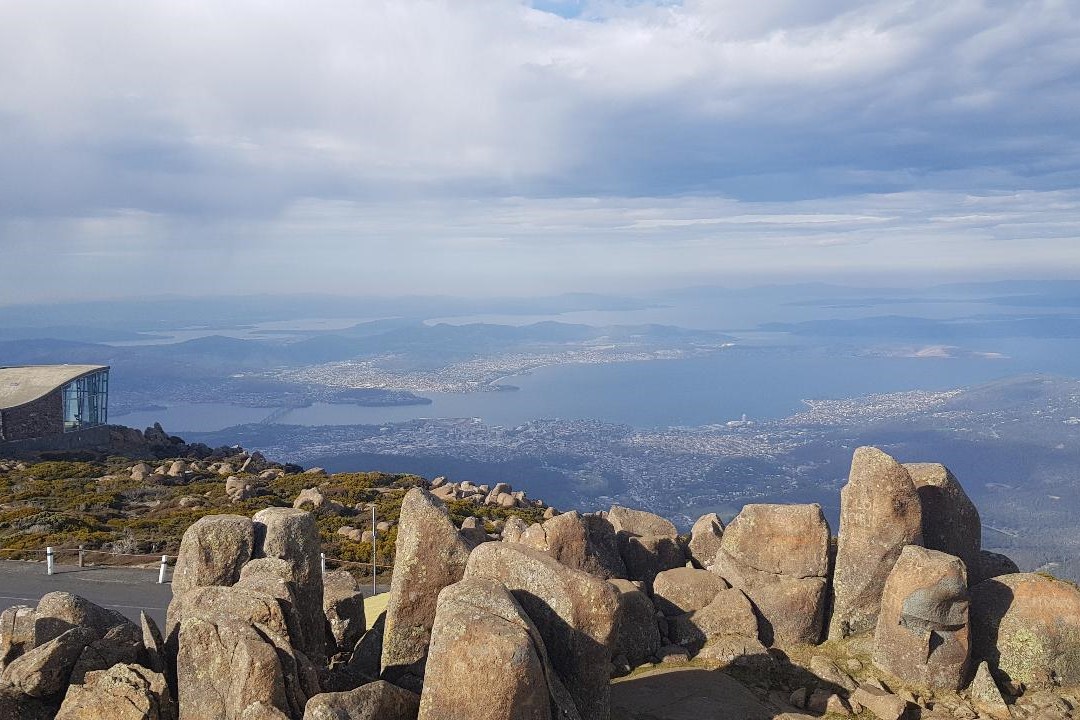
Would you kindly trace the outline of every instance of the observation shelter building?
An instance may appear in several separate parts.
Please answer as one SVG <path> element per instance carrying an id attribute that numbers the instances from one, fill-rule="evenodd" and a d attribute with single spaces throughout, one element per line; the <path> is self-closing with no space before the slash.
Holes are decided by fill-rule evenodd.
<path id="1" fill-rule="evenodd" d="M 97 365 L 37 365 L 29 366 L 0 367 L 0 445 L 11 444 L 45 443 L 59 447 L 77 447 L 83 441 L 92 439 L 86 435 L 95 428 L 101 429 L 88 434 L 95 435 L 107 430 L 109 367 Z"/>

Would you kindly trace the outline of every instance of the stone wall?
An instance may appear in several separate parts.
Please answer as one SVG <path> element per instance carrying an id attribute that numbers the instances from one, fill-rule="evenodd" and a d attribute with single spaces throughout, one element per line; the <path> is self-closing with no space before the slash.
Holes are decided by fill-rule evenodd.
<path id="1" fill-rule="evenodd" d="M 116 426 L 98 426 L 77 431 L 42 437 L 6 442 L 0 442 L 0 457 L 22 458 L 33 456 L 40 452 L 79 450 L 107 446 L 110 442 L 110 429 Z"/>
<path id="2" fill-rule="evenodd" d="M 59 389 L 45 396 L 25 405 L 1 411 L 3 435 L 0 439 L 7 441 L 14 441 L 62 434 L 64 429 L 62 396 Z"/>

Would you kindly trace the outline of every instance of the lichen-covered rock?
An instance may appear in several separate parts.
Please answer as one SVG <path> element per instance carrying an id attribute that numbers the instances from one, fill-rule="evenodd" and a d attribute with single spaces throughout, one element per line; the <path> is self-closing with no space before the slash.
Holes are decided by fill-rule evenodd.
<path id="1" fill-rule="evenodd" d="M 506 588 L 497 581 L 471 577 L 446 588 L 440 594 L 419 713 L 420 720 L 466 717 L 482 720 L 548 720 L 554 717 L 575 717 L 577 713 L 569 694 L 551 667 L 539 632 Z"/>
<path id="2" fill-rule="evenodd" d="M 83 684 L 74 684 L 69 688 L 55 720 L 174 720 L 176 714 L 163 676 L 136 664 L 117 664 L 109 668 L 88 673 Z"/>
<path id="3" fill-rule="evenodd" d="M 327 572 L 324 576 L 324 590 L 323 609 L 328 624 L 327 635 L 328 642 L 332 642 L 337 652 L 351 652 L 364 633 L 366 626 L 364 603 L 364 597 L 354 577 L 348 571 L 341 570 Z"/>
<path id="4" fill-rule="evenodd" d="M 618 609 L 616 615 L 611 652 L 613 658 L 621 656 L 625 658 L 631 668 L 643 664 L 656 654 L 661 645 L 661 640 L 653 602 L 632 580 L 612 579 L 609 583 L 618 591 Z"/>
<path id="5" fill-rule="evenodd" d="M 9 663 L 20 655 L 33 647 L 34 639 L 34 607 L 22 605 L 15 605 L 4 610 L 0 615 L 0 672 Z"/>
<path id="6" fill-rule="evenodd" d="M 303 720 L 416 720 L 420 701 L 419 695 L 381 680 L 368 683 L 349 691 L 318 694 L 309 700 L 304 712 Z"/>
<path id="7" fill-rule="evenodd" d="M 748 638 L 757 641 L 759 637 L 759 626 L 757 618 L 749 600 L 743 592 L 735 587 L 719 591 L 710 604 L 698 610 L 668 618 L 668 636 L 674 642 L 688 649 L 691 654 L 697 654 L 708 642 L 718 638 L 731 635 Z"/>
<path id="8" fill-rule="evenodd" d="M 141 629 L 128 622 L 111 629 L 102 637 L 91 642 L 84 648 L 71 673 L 70 683 L 83 683 L 86 675 L 94 671 L 106 670 L 118 664 L 142 664 L 146 662 Z"/>
<path id="9" fill-rule="evenodd" d="M 874 638 L 874 662 L 878 667 L 911 684 L 941 690 L 959 690 L 966 681 L 970 650 L 969 603 L 966 572 L 962 560 L 952 555 L 916 546 L 905 546 L 886 582 Z"/>
<path id="10" fill-rule="evenodd" d="M 325 659 L 325 618 L 323 614 L 323 587 L 321 569 L 321 544 L 314 517 L 309 512 L 287 508 L 267 508 L 255 514 L 252 519 L 256 538 L 252 558 L 275 558 L 289 562 L 291 569 L 291 580 L 295 587 L 295 609 L 301 620 L 301 637 L 293 639 L 301 651 L 314 662 L 322 664 Z"/>
<path id="11" fill-rule="evenodd" d="M 45 698 L 60 694 L 66 691 L 72 671 L 84 648 L 101 636 L 98 632 L 88 627 L 75 627 L 23 654 L 6 666 L 0 678 L 0 685 L 10 685 L 27 695 L 38 698 Z"/>
<path id="12" fill-rule="evenodd" d="M 725 530 L 721 546 L 709 571 L 719 574 L 733 587 L 742 590 L 752 602 L 760 618 L 761 639 L 765 644 L 818 643 L 823 630 L 828 580 L 830 531 L 819 504 L 798 505 L 748 504 Z"/>
<path id="13" fill-rule="evenodd" d="M 935 463 L 905 463 L 904 465 L 916 488 L 921 505 L 923 546 L 949 554 L 960 558 L 969 570 L 977 565 L 981 548 L 981 519 L 978 511 L 952 472 L 943 465 Z"/>
<path id="14" fill-rule="evenodd" d="M 413 488 L 407 492 L 402 502 L 395 551 L 395 565 L 387 608 L 381 660 L 383 677 L 395 684 L 417 692 L 421 689 L 431 630 L 435 619 L 437 598 L 442 589 L 461 580 L 472 547 L 461 535 L 450 519 L 444 505 L 428 492 L 420 488 Z"/>
<path id="15" fill-rule="evenodd" d="M 991 674 L 987 664 L 984 660 L 979 665 L 969 690 L 973 705 L 980 715 L 996 720 L 1008 720 L 1012 719 L 1012 714 Z"/>
<path id="16" fill-rule="evenodd" d="M 242 568 L 240 579 L 233 587 L 243 591 L 254 591 L 257 597 L 273 598 L 278 601 L 278 607 L 284 618 L 290 643 L 297 648 L 303 645 L 304 624 L 297 607 L 298 600 L 294 566 L 291 562 L 278 558 L 258 558 L 250 561 Z"/>
<path id="17" fill-rule="evenodd" d="M 1022 573 L 992 578 L 972 588 L 972 634 L 976 660 L 986 660 L 999 676 L 1031 688 L 1044 688 L 1056 684 L 1071 686 L 1080 684 L 1080 589 L 1070 583 L 1035 573 Z"/>
<path id="18" fill-rule="evenodd" d="M 618 551 L 626 568 L 626 578 L 644 582 L 651 588 L 653 580 L 659 572 L 685 565 L 686 561 L 685 551 L 679 542 L 676 529 L 669 520 L 649 512 L 614 505 L 606 516 L 616 533 Z"/>
<path id="19" fill-rule="evenodd" d="M 563 565 L 589 573 L 603 579 L 626 577 L 626 570 L 618 550 L 614 528 L 609 521 L 598 515 L 582 516 L 574 510 L 551 518 L 541 525 L 528 528 L 519 537 L 519 541 L 549 554 Z"/>
<path id="20" fill-rule="evenodd" d="M 115 626 L 130 624 L 130 620 L 114 610 L 104 608 L 80 596 L 65 592 L 56 591 L 45 594 L 38 602 L 33 615 L 33 646 L 37 647 L 76 627 L 92 628 L 100 637 Z"/>
<path id="21" fill-rule="evenodd" d="M 252 556 L 254 541 L 254 528 L 251 519 L 236 515 L 209 515 L 195 521 L 184 533 L 173 574 L 172 585 L 174 596 L 194 587 L 215 585 L 226 586 L 234 584 L 239 578 L 241 568 Z"/>
<path id="22" fill-rule="evenodd" d="M 247 623 L 223 619 L 214 621 L 198 616 L 184 617 L 180 627 L 177 660 L 179 713 L 182 720 L 242 720 L 249 708 L 258 705 L 259 714 L 266 716 L 266 708 L 273 708 L 287 717 L 303 708 L 291 707 L 286 692 L 284 673 L 275 646 L 266 640 L 255 627 Z"/>
<path id="23" fill-rule="evenodd" d="M 522 536 L 528 529 L 528 525 L 520 518 L 516 516 L 512 516 L 506 520 L 505 524 L 501 532 L 501 537 L 502 541 L 510 543 L 520 542 Z"/>
<path id="24" fill-rule="evenodd" d="M 632 509 L 615 505 L 611 508 L 607 516 L 616 533 L 622 533 L 628 536 L 654 536 L 674 538 L 678 536 L 677 530 L 671 521 L 656 514 L 645 511 Z"/>
<path id="25" fill-rule="evenodd" d="M 725 527 L 716 513 L 709 513 L 699 518 L 694 524 L 691 530 L 691 537 L 688 547 L 689 555 L 695 566 L 699 568 L 708 568 L 712 563 L 720 547 Z"/>
<path id="26" fill-rule="evenodd" d="M 657 609 L 667 616 L 674 616 L 702 609 L 709 605 L 721 591 L 731 586 L 717 574 L 701 569 L 682 567 L 663 571 L 657 574 L 653 583 L 653 601 Z"/>
<path id="27" fill-rule="evenodd" d="M 509 590 L 539 631 L 553 667 L 568 690 L 583 720 L 607 720 L 609 713 L 610 648 L 618 609 L 617 592 L 609 583 L 587 573 L 564 566 L 546 553 L 518 544 L 486 543 L 475 550 L 469 560 L 465 577 L 490 579 L 500 582 Z"/>
<path id="28" fill-rule="evenodd" d="M 836 564 L 833 576 L 833 610 L 828 637 L 838 639 L 873 630 L 876 626 L 884 584 L 903 547 L 922 544 L 922 514 L 919 496 L 908 472 L 899 462 L 877 448 L 861 447 L 854 451 L 848 482 L 841 491 L 841 513 Z"/>
<path id="29" fill-rule="evenodd" d="M 168 633 L 166 647 L 170 657 L 176 657 L 177 695 L 183 705 L 185 689 L 184 671 L 180 666 L 180 656 L 184 654 L 189 664 L 187 670 L 189 677 L 199 677 L 198 663 L 204 659 L 202 649 L 192 646 L 185 651 L 183 647 L 183 626 L 195 620 L 203 621 L 192 633 L 189 644 L 212 635 L 217 627 L 225 627 L 232 634 L 207 651 L 219 666 L 229 662 L 228 658 L 237 652 L 238 643 L 249 649 L 253 637 L 267 645 L 277 658 L 276 675 L 281 677 L 286 706 L 282 711 L 297 714 L 301 712 L 308 697 L 320 692 L 315 666 L 290 640 L 290 625 L 288 609 L 279 599 L 267 593 L 239 584 L 230 587 L 210 586 L 189 590 L 171 603 L 167 620 Z M 201 688 L 210 692 L 224 692 L 223 680 L 204 677 Z M 264 696 L 255 696 L 249 699 L 248 705 L 261 699 L 267 707 L 282 707 Z M 256 652 L 266 652 L 260 648 Z"/>

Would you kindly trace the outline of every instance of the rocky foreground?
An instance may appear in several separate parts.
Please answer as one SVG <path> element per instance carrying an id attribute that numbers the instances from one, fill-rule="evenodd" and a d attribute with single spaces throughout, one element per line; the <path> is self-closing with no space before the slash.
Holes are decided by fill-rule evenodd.
<path id="1" fill-rule="evenodd" d="M 803 718 L 807 717 L 948 718 L 1072 718 L 1080 682 L 1080 589 L 1047 575 L 1020 573 L 1008 558 L 980 550 L 980 517 L 952 472 L 938 464 L 904 465 L 868 446 L 855 451 L 835 539 L 818 505 L 747 505 L 726 528 L 714 514 L 700 518 L 688 537 L 659 515 L 620 507 L 592 514 L 546 512 L 542 523 L 509 518 L 491 533 L 479 521 L 455 525 L 442 500 L 426 487 L 411 488 L 402 502 L 396 541 L 396 563 L 386 612 L 368 625 L 361 593 L 348 573 L 320 571 L 320 536 L 306 501 L 293 508 L 268 507 L 253 516 L 214 514 L 194 522 L 183 536 L 165 628 L 159 629 L 144 615 L 140 628 L 119 615 L 67 593 L 50 593 L 34 607 L 13 607 L 0 615 L 0 718 L 189 720 L 416 720 L 595 720 L 668 717 L 643 708 L 612 704 L 612 694 L 636 682 L 664 706 L 667 689 L 686 700 L 691 672 L 723 671 L 731 697 L 696 694 L 701 717 Z M 483 502 L 515 504 L 514 495 L 502 488 Z M 463 493 L 459 486 L 435 491 L 449 501 Z M 662 675 L 657 668 L 694 670 Z"/>

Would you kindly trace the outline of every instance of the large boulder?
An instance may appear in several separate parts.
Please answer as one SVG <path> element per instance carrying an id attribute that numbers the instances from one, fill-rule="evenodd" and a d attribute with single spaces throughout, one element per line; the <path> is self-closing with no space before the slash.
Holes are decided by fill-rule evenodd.
<path id="1" fill-rule="evenodd" d="M 907 470 L 893 458 L 877 448 L 863 446 L 854 451 L 848 482 L 841 491 L 841 513 L 836 563 L 833 575 L 833 610 L 828 637 L 838 639 L 873 630 L 876 626 L 884 584 L 904 546 L 922 544 L 922 513 L 918 493 Z"/>
<path id="2" fill-rule="evenodd" d="M 36 647 L 57 637 L 75 627 L 91 628 L 100 636 L 105 634 L 114 627 L 131 624 L 130 620 L 118 612 L 100 606 L 80 596 L 65 592 L 57 591 L 45 594 L 39 601 L 33 613 L 33 646 Z"/>
<path id="3" fill-rule="evenodd" d="M 818 643 L 823 629 L 828 585 L 830 528 L 818 504 L 795 505 L 751 504 L 745 506 L 725 530 L 721 546 L 710 569 L 749 597 L 759 615 L 762 641 L 766 644 Z"/>
<path id="4" fill-rule="evenodd" d="M 922 514 L 923 546 L 961 558 L 969 571 L 977 565 L 981 548 L 981 519 L 977 509 L 951 471 L 943 465 L 935 463 L 905 463 L 904 467 L 913 481 L 919 497 Z"/>
<path id="5" fill-rule="evenodd" d="M 654 656 L 662 645 L 653 601 L 632 581 L 621 579 L 611 579 L 610 584 L 618 591 L 618 607 L 616 615 L 611 652 L 612 658 L 624 658 L 631 668 L 639 666 Z"/>
<path id="6" fill-rule="evenodd" d="M 608 583 L 587 573 L 564 566 L 547 554 L 519 544 L 487 543 L 474 550 L 465 573 L 467 578 L 486 578 L 500 582 L 508 589 L 538 629 L 554 669 L 570 693 L 583 720 L 607 720 L 609 713 L 610 648 L 618 609 L 617 591 Z"/>
<path id="7" fill-rule="evenodd" d="M 703 608 L 672 617 L 667 618 L 668 634 L 671 641 L 688 649 L 691 654 L 696 654 L 708 643 L 716 644 L 719 639 L 731 636 L 748 639 L 757 642 L 759 637 L 759 623 L 750 601 L 742 591 L 736 588 L 730 588 L 719 592 L 710 603 Z"/>
<path id="8" fill-rule="evenodd" d="M 626 578 L 644 582 L 650 589 L 655 576 L 662 571 L 683 566 L 686 562 L 685 552 L 678 539 L 677 530 L 669 520 L 653 513 L 614 505 L 606 516 L 615 530 L 619 553 L 626 568 Z"/>
<path id="9" fill-rule="evenodd" d="M 562 564 L 605 579 L 626 577 L 626 570 L 618 550 L 614 528 L 608 520 L 598 515 L 581 515 L 574 510 L 546 520 L 543 524 L 532 526 L 518 536 L 520 542 L 546 552 Z"/>
<path id="10" fill-rule="evenodd" d="M 267 558 L 285 560 L 291 568 L 290 579 L 295 587 L 295 609 L 301 621 L 301 638 L 294 638 L 299 649 L 314 662 L 321 664 L 325 658 L 325 618 L 323 614 L 323 586 L 321 568 L 321 544 L 314 516 L 305 511 L 288 508 L 266 508 L 253 516 L 255 536 L 254 558 Z"/>
<path id="11" fill-rule="evenodd" d="M 241 567 L 251 558 L 254 545 L 254 528 L 251 518 L 235 515 L 209 515 L 195 521 L 184 533 L 172 579 L 172 588 L 175 596 L 193 587 L 217 585 L 226 586 L 234 584 L 239 578 Z"/>
<path id="12" fill-rule="evenodd" d="M 295 648 L 301 648 L 304 644 L 304 624 L 298 609 L 298 595 L 293 564 L 285 560 L 277 558 L 259 558 L 249 561 L 242 570 L 240 579 L 233 587 L 244 592 L 253 592 L 252 597 L 263 599 L 272 598 L 277 601 L 277 609 L 274 613 L 280 612 L 284 619 L 288 641 Z M 249 613 L 242 617 L 253 622 L 259 622 Z M 219 596 L 223 593 L 210 591 L 209 596 Z M 246 607 L 246 602 L 239 607 Z"/>
<path id="13" fill-rule="evenodd" d="M 348 691 L 318 694 L 309 700 L 304 712 L 303 720 L 416 720 L 420 699 L 417 694 L 381 680 L 377 680 Z"/>
<path id="14" fill-rule="evenodd" d="M 195 703 L 190 694 L 209 693 L 222 696 L 239 693 L 249 705 L 260 701 L 268 708 L 277 708 L 283 712 L 301 714 L 307 698 L 320 692 L 316 668 L 310 659 L 294 646 L 290 639 L 290 612 L 283 602 L 270 594 L 243 585 L 243 577 L 240 583 L 230 587 L 209 586 L 190 590 L 170 605 L 167 621 L 169 627 L 166 647 L 170 657 L 176 657 L 176 687 L 181 706 Z M 224 667 L 233 661 L 249 664 L 264 675 L 265 682 L 279 678 L 286 707 L 282 707 L 268 686 L 249 694 L 227 685 L 225 680 L 206 672 L 203 666 Z M 272 666 L 263 660 L 272 652 L 276 662 Z M 215 632 L 221 637 L 210 642 L 206 638 L 216 638 Z M 190 628 L 185 641 L 184 627 Z"/>
<path id="15" fill-rule="evenodd" d="M 709 513 L 699 518 L 694 524 L 691 530 L 691 537 L 688 547 L 688 553 L 695 566 L 699 568 L 708 568 L 712 563 L 720 547 L 725 527 L 716 513 Z"/>
<path id="16" fill-rule="evenodd" d="M 83 684 L 74 684 L 69 688 L 55 720 L 173 720 L 176 714 L 163 676 L 136 664 L 117 664 L 109 668 L 88 673 Z"/>
<path id="17" fill-rule="evenodd" d="M 482 578 L 470 578 L 445 588 L 439 595 L 438 610 L 433 628 L 425 682 L 420 703 L 419 720 L 467 717 L 477 720 L 548 720 L 554 717 L 575 717 L 577 712 L 569 695 L 550 665 L 540 633 L 502 583 Z"/>
<path id="18" fill-rule="evenodd" d="M 266 640 L 256 627 L 247 623 L 223 619 L 215 621 L 199 616 L 183 618 L 179 632 L 179 649 L 176 661 L 178 680 L 179 709 L 181 720 L 246 720 L 254 709 L 264 715 L 271 708 L 286 717 L 299 715 L 303 710 L 303 703 L 298 708 L 287 696 L 284 672 L 275 646 Z"/>
<path id="19" fill-rule="evenodd" d="M 5 609 L 0 615 L 0 671 L 4 670 L 4 666 L 34 646 L 34 608 L 30 606 L 16 605 Z"/>
<path id="20" fill-rule="evenodd" d="M 402 502 L 396 546 L 395 565 L 387 608 L 381 660 L 383 677 L 395 684 L 417 692 L 421 691 L 431 630 L 435 619 L 437 598 L 442 589 L 461 580 L 472 546 L 462 537 L 450 518 L 443 504 L 422 488 L 413 488 L 407 492 Z"/>
<path id="21" fill-rule="evenodd" d="M 332 643 L 337 652 L 351 652 L 365 632 L 366 624 L 364 598 L 355 578 L 347 570 L 328 571 L 324 576 L 324 587 L 323 608 L 327 623 L 327 642 Z"/>
<path id="22" fill-rule="evenodd" d="M 963 561 L 952 555 L 916 546 L 905 546 L 886 582 L 874 638 L 873 660 L 877 666 L 910 684 L 941 690 L 958 691 L 966 682 L 970 652 L 969 603 L 966 572 Z"/>
<path id="23" fill-rule="evenodd" d="M 1020 573 L 987 580 L 972 588 L 972 615 L 973 651 L 977 660 L 986 660 L 999 677 L 1034 688 L 1042 688 L 1054 685 L 1072 686 L 1080 684 L 1080 590 L 1073 584 L 1040 574 Z"/>
<path id="24" fill-rule="evenodd" d="M 682 567 L 663 571 L 656 575 L 653 584 L 653 601 L 657 609 L 667 616 L 675 616 L 703 609 L 711 603 L 721 591 L 731 586 L 717 574 L 701 569 Z"/>
<path id="25" fill-rule="evenodd" d="M 501 537 L 502 541 L 512 543 L 519 542 L 522 536 L 528 529 L 528 525 L 520 517 L 512 516 L 506 520 L 501 533 Z"/>
<path id="26" fill-rule="evenodd" d="M 106 670 L 118 664 L 146 664 L 141 628 L 126 622 L 109 630 L 104 636 L 89 643 L 83 650 L 72 671 L 70 679 L 71 683 L 83 683 L 86 675 L 94 671 Z"/>
<path id="27" fill-rule="evenodd" d="M 0 677 L 0 685 L 12 685 L 25 695 L 38 698 L 46 698 L 64 693 L 67 688 L 72 671 L 86 646 L 101 636 L 98 632 L 88 627 L 75 627 L 28 651 L 7 665 Z"/>
<path id="28" fill-rule="evenodd" d="M 628 508 L 615 505 L 609 510 L 607 517 L 617 534 L 621 533 L 627 536 L 658 536 L 675 538 L 679 535 L 673 523 L 665 518 L 650 512 Z"/>

